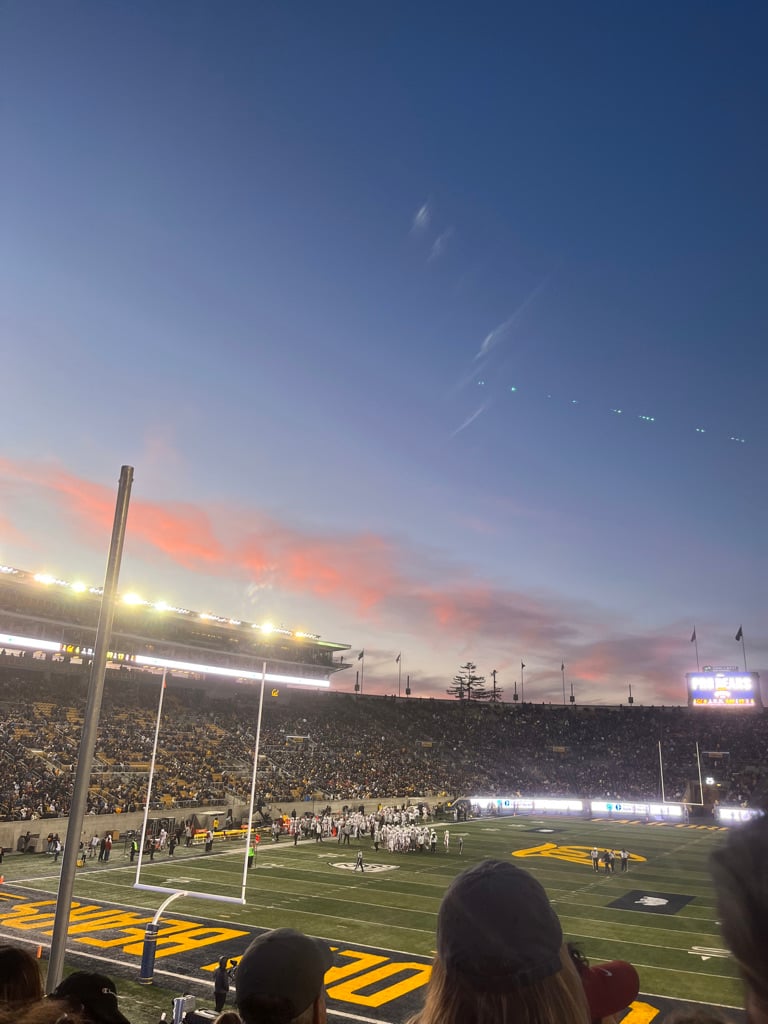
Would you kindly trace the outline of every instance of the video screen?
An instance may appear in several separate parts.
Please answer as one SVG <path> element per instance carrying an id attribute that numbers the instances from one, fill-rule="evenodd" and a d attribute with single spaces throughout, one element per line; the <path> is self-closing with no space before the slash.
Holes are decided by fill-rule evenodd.
<path id="1" fill-rule="evenodd" d="M 687 674 L 688 692 L 688 702 L 691 707 L 761 707 L 758 672 L 712 671 Z"/>

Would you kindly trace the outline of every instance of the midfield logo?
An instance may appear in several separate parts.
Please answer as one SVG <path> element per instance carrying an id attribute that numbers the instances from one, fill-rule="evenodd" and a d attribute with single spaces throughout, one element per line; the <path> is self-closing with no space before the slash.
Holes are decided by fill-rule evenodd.
<path id="1" fill-rule="evenodd" d="M 365 873 L 379 873 L 396 870 L 400 865 L 387 864 L 365 863 L 364 868 Z M 356 864 L 351 862 L 334 862 L 329 865 L 342 870 L 354 871 Z"/>
<path id="2" fill-rule="evenodd" d="M 593 869 L 590 854 L 592 847 L 576 845 L 560 845 L 553 842 L 547 842 L 538 846 L 512 852 L 512 857 L 542 857 L 555 859 L 583 865 Z M 629 864 L 645 862 L 646 858 L 638 854 L 630 853 Z M 617 853 L 615 864 L 615 874 L 620 874 L 620 861 Z"/>
<path id="3" fill-rule="evenodd" d="M 615 909 L 629 910 L 642 912 L 671 915 L 676 913 L 689 903 L 694 897 L 681 894 L 676 894 L 638 890 L 634 890 L 626 893 L 618 899 L 607 905 Z"/>

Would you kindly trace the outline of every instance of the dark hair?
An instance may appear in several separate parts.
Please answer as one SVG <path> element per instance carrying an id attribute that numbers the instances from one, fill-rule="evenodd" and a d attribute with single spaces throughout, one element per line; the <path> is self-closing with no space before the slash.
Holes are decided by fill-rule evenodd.
<path id="1" fill-rule="evenodd" d="M 768 979 L 765 969 L 768 958 L 768 818 L 761 819 L 732 831 L 724 846 L 714 852 L 710 862 L 716 893 L 723 937 L 737 962 L 747 987 L 747 1011 L 758 1009 L 762 1016 L 768 1016 Z"/>
<path id="2" fill-rule="evenodd" d="M 0 948 L 0 1004 L 4 1007 L 21 1006 L 41 999 L 44 994 L 37 960 L 25 949 L 11 945 L 2 944 Z"/>

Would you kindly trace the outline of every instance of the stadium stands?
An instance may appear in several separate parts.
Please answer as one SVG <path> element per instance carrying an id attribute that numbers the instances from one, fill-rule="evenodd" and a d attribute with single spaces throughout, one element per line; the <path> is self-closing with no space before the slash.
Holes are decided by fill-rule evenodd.
<path id="1" fill-rule="evenodd" d="M 646 707 L 619 708 L 540 705 L 467 706 L 455 701 L 357 697 L 348 693 L 286 691 L 266 703 L 261 737 L 260 798 L 268 803 L 285 803 L 314 798 L 333 801 L 487 794 L 588 795 L 596 799 L 659 799 L 658 741 L 663 746 L 666 799 L 684 800 L 697 776 L 695 743 L 701 748 L 704 774 L 714 776 L 720 788 L 708 790 L 709 799 L 765 806 L 768 760 L 764 746 L 765 713 Z M 30 660 L 0 655 L 0 820 L 24 820 L 67 813 L 86 697 L 86 669 L 47 664 L 47 672 L 31 671 Z M 205 806 L 249 798 L 257 707 L 257 692 L 244 688 L 187 689 L 184 681 L 169 681 L 159 739 L 153 808 Z M 128 669 L 108 673 L 88 805 L 92 814 L 142 808 L 154 735 L 158 681 L 147 674 Z"/>

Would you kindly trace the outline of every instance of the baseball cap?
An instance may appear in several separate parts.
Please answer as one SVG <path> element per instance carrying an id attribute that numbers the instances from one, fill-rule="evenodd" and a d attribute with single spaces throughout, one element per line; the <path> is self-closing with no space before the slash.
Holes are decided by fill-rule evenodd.
<path id="1" fill-rule="evenodd" d="M 117 991 L 114 982 L 108 977 L 99 973 L 79 971 L 71 974 L 61 982 L 52 994 L 53 999 L 66 999 L 72 1002 L 81 1004 L 87 1017 L 96 1024 L 130 1024 L 127 1018 L 119 1011 Z"/>
<path id="2" fill-rule="evenodd" d="M 624 961 L 612 961 L 583 969 L 580 973 L 592 1020 L 596 1020 L 613 1015 L 628 1007 L 637 997 L 640 985 L 638 972 L 633 965 Z"/>
<path id="3" fill-rule="evenodd" d="M 282 928 L 267 932 L 257 937 L 247 949 L 239 963 L 235 976 L 236 1002 L 247 1024 L 249 1017 L 247 1004 L 251 1000 L 266 1000 L 270 1005 L 267 1015 L 271 1024 L 286 1024 L 309 1007 L 322 991 L 325 974 L 334 961 L 329 946 L 321 940 L 312 938 L 292 929 Z"/>
<path id="4" fill-rule="evenodd" d="M 543 887 L 530 873 L 508 862 L 488 859 L 462 872 L 446 891 L 438 914 L 437 937 L 437 953 L 446 971 L 462 976 L 476 989 L 488 992 L 512 991 L 556 974 L 562 969 L 560 954 L 563 938 L 561 925 Z"/>

